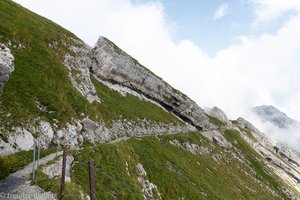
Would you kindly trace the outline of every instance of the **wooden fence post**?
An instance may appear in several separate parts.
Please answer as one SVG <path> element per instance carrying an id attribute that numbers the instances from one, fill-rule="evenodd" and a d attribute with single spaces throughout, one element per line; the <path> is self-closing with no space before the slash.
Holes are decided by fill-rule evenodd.
<path id="1" fill-rule="evenodd" d="M 90 188 L 90 196 L 91 200 L 96 200 L 95 182 L 94 175 L 94 164 L 92 160 L 89 160 L 89 172 Z"/>
<path id="2" fill-rule="evenodd" d="M 63 153 L 62 168 L 61 181 L 60 196 L 60 200 L 63 200 L 64 199 L 64 195 L 65 181 L 65 176 L 66 164 L 67 150 L 66 146 L 64 146 Z"/>

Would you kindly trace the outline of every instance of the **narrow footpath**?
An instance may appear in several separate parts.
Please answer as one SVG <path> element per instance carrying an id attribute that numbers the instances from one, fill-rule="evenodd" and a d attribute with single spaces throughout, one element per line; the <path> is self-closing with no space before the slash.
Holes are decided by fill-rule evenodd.
<path id="1" fill-rule="evenodd" d="M 30 163 L 22 169 L 10 175 L 4 179 L 0 181 L 0 200 L 51 200 L 55 200 L 57 199 L 56 194 L 50 193 L 52 192 L 47 192 L 39 187 L 34 185 L 31 185 L 30 175 L 32 171 L 32 164 L 34 163 Z M 51 154 L 41 159 L 40 158 L 39 164 L 42 165 L 52 160 L 57 156 L 62 155 L 62 151 L 59 151 L 61 152 Z"/>

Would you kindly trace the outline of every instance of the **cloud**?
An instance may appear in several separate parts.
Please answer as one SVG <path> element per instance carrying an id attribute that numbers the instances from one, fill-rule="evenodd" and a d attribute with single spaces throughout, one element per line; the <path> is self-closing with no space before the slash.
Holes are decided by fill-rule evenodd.
<path id="1" fill-rule="evenodd" d="M 298 0 L 249 0 L 249 2 L 255 6 L 255 12 L 256 18 L 253 25 L 257 25 L 275 20 L 282 16 L 284 14 L 291 11 L 298 12 L 300 11 L 300 1 Z"/>
<path id="2" fill-rule="evenodd" d="M 227 12 L 229 7 L 228 4 L 224 3 L 225 4 L 220 5 L 216 10 L 214 13 L 213 20 L 218 20 L 224 17 Z"/>
<path id="3" fill-rule="evenodd" d="M 246 35 L 236 38 L 239 42 L 219 51 L 214 57 L 208 56 L 202 48 L 191 41 L 187 39 L 175 42 L 172 35 L 172 25 L 167 18 L 163 5 L 160 1 L 152 1 L 136 4 L 129 0 L 88 0 L 84 1 L 76 0 L 47 0 L 43 1 L 35 0 L 14 0 L 34 11 L 60 24 L 76 34 L 90 45 L 95 43 L 99 35 L 107 37 L 113 41 L 119 46 L 172 85 L 187 94 L 201 106 L 217 106 L 221 108 L 232 118 L 236 118 L 240 116 L 247 118 L 247 111 L 250 107 L 264 104 L 275 105 L 292 117 L 300 121 L 300 78 L 300 12 L 298 8 L 298 0 L 251 0 L 251 4 L 254 5 L 255 20 L 265 23 L 276 18 L 286 11 L 292 10 L 296 12 L 288 18 L 275 33 L 263 33 L 257 36 Z M 222 16 L 228 8 L 228 4 L 223 10 L 218 16 Z"/>
<path id="4" fill-rule="evenodd" d="M 260 131 L 267 134 L 273 141 L 275 141 L 279 142 L 284 145 L 294 149 L 300 152 L 300 145 L 299 147 L 300 139 L 300 128 L 299 124 L 297 125 L 291 126 L 287 128 L 281 129 L 283 128 L 279 128 L 272 123 L 270 122 L 264 122 L 257 117 L 254 113 L 249 112 L 248 115 L 248 120 L 252 122 Z"/>

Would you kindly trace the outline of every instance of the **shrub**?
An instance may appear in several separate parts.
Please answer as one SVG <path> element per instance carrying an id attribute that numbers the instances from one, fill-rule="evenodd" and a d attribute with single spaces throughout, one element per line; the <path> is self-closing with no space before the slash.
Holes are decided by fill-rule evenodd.
<path id="1" fill-rule="evenodd" d="M 0 156 L 0 179 L 1 179 L 9 174 L 11 169 L 16 162 L 16 158 L 13 156 L 7 155 L 4 155 Z"/>

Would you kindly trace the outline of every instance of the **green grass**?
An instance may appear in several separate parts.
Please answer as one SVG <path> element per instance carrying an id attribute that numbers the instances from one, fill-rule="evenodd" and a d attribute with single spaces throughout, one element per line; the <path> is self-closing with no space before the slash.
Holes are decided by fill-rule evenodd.
<path id="1" fill-rule="evenodd" d="M 246 136 L 255 141 L 257 141 L 251 132 L 251 131 L 248 130 L 240 127 L 241 126 L 236 126 L 238 127 L 240 131 L 244 132 L 246 135 Z"/>
<path id="2" fill-rule="evenodd" d="M 141 100 L 137 97 L 133 95 L 129 94 L 125 97 L 118 92 L 110 89 L 92 77 L 92 81 L 96 88 L 98 94 L 101 98 L 102 103 L 95 108 L 101 115 L 103 120 L 108 123 L 115 119 L 123 119 L 134 120 L 138 118 L 142 119 L 146 118 L 156 122 L 169 123 L 173 123 L 177 124 L 181 122 L 171 114 L 165 111 L 161 108 L 156 105 L 151 103 L 147 101 Z"/>
<path id="3" fill-rule="evenodd" d="M 66 69 L 63 64 L 64 56 L 66 53 L 76 56 L 75 53 L 69 50 L 67 46 L 75 45 L 71 38 L 77 38 L 76 36 L 51 21 L 37 15 L 9 0 L 0 0 L 0 43 L 7 44 L 9 40 L 13 44 L 10 47 L 15 59 L 15 70 L 6 84 L 4 88 L 3 94 L 0 98 L 0 121 L 7 129 L 20 125 L 25 122 L 30 122 L 34 119 L 39 118 L 54 123 L 54 119 L 59 121 L 59 127 L 62 127 L 73 118 L 79 118 L 81 113 L 84 113 L 92 119 L 97 120 L 103 120 L 109 123 L 113 120 L 122 118 L 137 119 L 137 118 L 170 123 L 179 122 L 176 118 L 162 109 L 151 103 L 142 101 L 131 95 L 123 97 L 116 92 L 112 91 L 94 79 L 93 82 L 96 86 L 98 94 L 103 101 L 102 105 L 95 103 L 91 104 L 74 88 L 68 77 Z M 55 48 L 50 48 L 49 44 L 54 41 L 58 43 Z M 46 111 L 38 109 L 38 104 L 46 107 Z M 14 45 L 24 44 L 25 48 L 15 48 Z M 1 136 L 5 139 L 5 134 Z"/>
<path id="4" fill-rule="evenodd" d="M 76 36 L 52 22 L 33 13 L 11 1 L 7 0 L 0 0 L 0 43 L 6 43 L 10 40 L 13 45 L 23 44 L 25 48 L 17 49 L 19 48 L 10 47 L 15 58 L 15 69 L 6 85 L 5 85 L 3 94 L 0 98 L 0 113 L 10 113 L 11 116 L 1 115 L 1 122 L 10 127 L 19 125 L 23 122 L 38 117 L 43 118 L 50 122 L 54 119 L 58 120 L 63 124 L 81 112 L 88 112 L 86 106 L 87 102 L 73 87 L 67 76 L 66 70 L 63 66 L 63 56 L 68 51 L 67 47 L 63 45 L 63 41 L 68 45 L 73 44 L 69 37 L 77 38 Z M 42 111 L 37 108 L 36 101 L 47 106 L 47 110 L 52 112 L 46 112 Z M 58 45 L 57 49 L 52 49 L 47 45 L 52 41 L 58 41 Z"/>
<path id="5" fill-rule="evenodd" d="M 280 194 L 283 199 L 288 199 L 281 191 L 280 182 L 270 174 L 265 172 L 264 165 L 251 150 L 243 140 L 230 131 L 225 133 L 226 137 L 233 140 L 238 140 L 237 144 L 241 149 L 242 154 L 245 155 L 250 164 L 241 162 L 235 158 L 231 153 L 218 146 L 214 145 L 198 132 L 186 134 L 180 134 L 156 136 L 151 136 L 139 138 L 133 138 L 116 143 L 100 144 L 94 147 L 88 147 L 78 152 L 71 176 L 72 183 L 66 191 L 72 191 L 76 188 L 81 188 L 84 194 L 89 194 L 88 185 L 88 160 L 94 160 L 95 164 L 95 174 L 97 198 L 102 199 L 113 199 L 116 193 L 118 199 L 143 199 L 143 195 L 139 192 L 142 188 L 141 184 L 136 180 L 139 176 L 137 169 L 137 164 L 141 163 L 147 172 L 147 179 L 151 182 L 157 185 L 159 191 L 162 195 L 163 199 L 178 199 L 182 197 L 186 199 L 268 199 L 280 199 L 272 196 L 270 192 L 266 190 L 265 184 Z M 187 142 L 199 145 L 211 149 L 209 154 L 194 155 L 182 148 L 177 147 L 168 142 L 175 139 L 183 144 Z M 59 187 L 51 188 L 55 184 L 48 180 L 47 184 L 53 185 L 51 187 L 41 184 L 45 189 L 57 192 Z M 67 195 L 66 199 L 76 198 L 76 193 L 72 195 Z M 211 159 L 217 155 L 221 156 L 218 161 Z M 257 192 L 251 192 L 248 188 L 251 188 Z M 128 172 L 126 169 L 126 161 L 128 165 Z M 256 182 L 261 181 L 262 186 Z M 158 197 L 155 192 L 153 196 Z"/>
<path id="6" fill-rule="evenodd" d="M 210 123 L 214 124 L 220 128 L 222 127 L 226 127 L 226 123 L 220 120 L 219 119 L 209 115 L 207 115 L 209 119 Z"/>
<path id="7" fill-rule="evenodd" d="M 266 167 L 262 161 L 262 157 L 245 141 L 241 137 L 239 132 L 235 130 L 228 130 L 224 132 L 225 136 L 225 138 L 233 144 L 238 150 L 242 152 L 245 157 L 250 163 L 250 167 L 255 170 L 256 174 L 256 178 L 262 181 L 266 181 L 274 190 L 282 193 L 281 187 L 277 177 L 273 175 L 273 176 L 269 173 Z"/>

